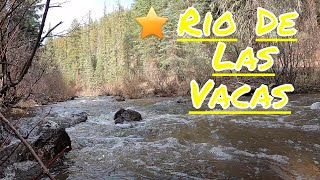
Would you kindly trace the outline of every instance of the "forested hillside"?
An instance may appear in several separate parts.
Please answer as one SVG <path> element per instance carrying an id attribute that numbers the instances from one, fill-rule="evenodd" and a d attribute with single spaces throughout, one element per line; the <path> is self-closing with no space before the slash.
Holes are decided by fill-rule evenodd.
<path id="1" fill-rule="evenodd" d="M 300 14 L 297 24 L 299 43 L 281 43 L 277 44 L 282 53 L 277 57 L 277 63 L 273 70 L 278 74 L 276 78 L 268 79 L 257 79 L 266 83 L 293 83 L 298 88 L 309 89 L 319 85 L 319 74 L 316 70 L 319 66 L 319 60 L 316 56 L 319 46 L 320 3 L 316 0 L 298 1 L 294 0 L 286 1 L 270 0 L 266 1 L 252 0 L 209 1 L 201 0 L 183 1 L 161 0 L 136 0 L 130 9 L 125 9 L 119 5 L 113 13 L 105 13 L 101 19 L 97 20 L 91 19 L 90 15 L 83 21 L 79 22 L 75 19 L 70 28 L 70 33 L 64 37 L 54 37 L 48 40 L 45 47 L 44 59 L 52 62 L 52 69 L 59 70 L 65 82 L 71 87 L 76 89 L 79 94 L 86 95 L 108 94 L 129 96 L 133 99 L 147 95 L 182 95 L 187 94 L 190 80 L 195 79 L 202 82 L 208 79 L 213 71 L 210 65 L 212 56 L 215 50 L 215 44 L 209 43 L 177 43 L 177 24 L 180 14 L 193 5 L 204 18 L 206 12 L 211 11 L 215 19 L 228 10 L 235 14 L 238 30 L 235 36 L 240 39 L 239 43 L 232 44 L 228 47 L 226 59 L 235 61 L 242 50 L 249 46 L 257 50 L 271 44 L 256 44 L 254 32 L 257 7 L 263 7 L 272 11 L 277 15 L 294 10 Z M 140 39 L 141 28 L 135 20 L 136 17 L 146 16 L 151 6 L 154 7 L 159 16 L 169 17 L 169 21 L 164 27 L 164 38 L 160 40 L 154 37 Z M 246 82 L 252 80 L 243 78 L 236 80 Z M 229 79 L 215 79 L 221 82 Z"/>

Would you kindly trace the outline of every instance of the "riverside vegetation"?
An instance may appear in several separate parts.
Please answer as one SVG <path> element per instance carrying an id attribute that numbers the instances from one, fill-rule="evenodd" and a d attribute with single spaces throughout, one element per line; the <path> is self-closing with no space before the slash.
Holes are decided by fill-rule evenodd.
<path id="1" fill-rule="evenodd" d="M 305 92 L 319 90 L 319 46 L 320 2 L 315 0 L 301 1 L 278 1 L 274 0 L 262 1 L 253 0 L 247 1 L 240 0 L 220 1 L 205 1 L 201 0 L 185 1 L 136 0 L 130 9 L 125 9 L 119 5 L 115 7 L 113 13 L 107 13 L 105 8 L 103 17 L 94 21 L 89 14 L 81 22 L 74 20 L 70 28 L 68 36 L 48 39 L 42 55 L 52 61 L 52 70 L 56 70 L 67 85 L 81 95 L 118 95 L 137 98 L 156 95 L 160 96 L 187 95 L 190 89 L 189 82 L 194 79 L 203 84 L 209 79 L 213 79 L 218 83 L 231 84 L 239 82 L 247 83 L 251 85 L 258 84 L 282 84 L 289 83 L 294 85 L 297 92 Z M 209 63 L 216 48 L 216 43 L 183 43 L 177 42 L 177 25 L 180 15 L 189 7 L 195 7 L 202 18 L 198 28 L 203 27 L 205 13 L 212 12 L 213 22 L 225 12 L 229 11 L 234 15 L 238 31 L 233 35 L 239 39 L 239 43 L 231 43 L 226 50 L 224 60 L 236 60 L 242 49 L 248 46 L 252 47 L 255 51 L 266 47 L 275 46 L 279 47 L 281 53 L 275 57 L 275 65 L 269 72 L 275 72 L 278 76 L 271 78 L 213 78 L 209 76 L 213 71 Z M 254 30 L 256 21 L 256 9 L 259 7 L 267 8 L 277 16 L 285 12 L 297 11 L 300 15 L 296 22 L 298 33 L 295 37 L 300 40 L 296 43 L 259 43 L 255 42 Z M 160 40 L 154 37 L 144 39 L 140 38 L 141 26 L 133 19 L 146 15 L 151 5 L 160 16 L 168 17 L 169 21 L 164 27 L 164 38 Z M 277 37 L 276 33 L 271 33 L 269 37 Z"/>

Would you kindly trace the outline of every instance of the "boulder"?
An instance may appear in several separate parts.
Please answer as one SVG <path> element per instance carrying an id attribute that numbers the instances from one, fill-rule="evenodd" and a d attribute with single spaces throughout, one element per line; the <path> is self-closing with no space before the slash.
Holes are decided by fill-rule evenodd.
<path id="1" fill-rule="evenodd" d="M 30 138 L 39 136 L 41 133 L 49 129 L 68 128 L 73 127 L 81 123 L 86 122 L 88 115 L 86 112 L 72 112 L 74 113 L 66 112 L 61 112 L 59 113 L 53 113 L 44 118 L 43 120 L 43 117 L 23 118 L 25 119 L 19 121 L 18 124 L 19 130 L 22 135 L 25 136 L 32 130 L 32 132 L 29 136 Z"/>
<path id="2" fill-rule="evenodd" d="M 43 131 L 39 138 L 35 140 L 32 144 L 33 147 L 44 163 L 47 163 L 60 153 L 66 148 L 65 152 L 69 152 L 71 149 L 71 141 L 69 136 L 65 130 L 66 129 L 60 128 L 58 129 L 49 129 L 45 131 Z M 19 162 L 26 161 L 31 160 L 29 161 L 34 161 L 34 158 L 27 148 L 24 148 L 21 153 L 19 157 Z"/>
<path id="3" fill-rule="evenodd" d="M 129 109 L 127 110 L 126 110 L 122 108 L 119 111 L 118 110 L 114 116 L 115 124 L 123 123 L 125 121 L 129 122 L 136 121 L 141 121 L 142 119 L 142 117 L 140 113 Z"/>
<path id="4" fill-rule="evenodd" d="M 36 137 L 32 137 L 27 140 L 32 146 L 43 162 L 46 164 L 64 150 L 68 153 L 71 149 L 71 141 L 69 136 L 64 128 L 52 129 L 48 128 L 48 129 L 42 131 L 40 135 Z M 6 167 L 13 167 L 9 172 L 14 172 L 13 174 L 21 176 L 22 172 L 28 173 L 35 167 L 31 166 L 27 169 L 19 168 L 24 166 L 23 162 L 34 161 L 35 161 L 33 156 L 25 146 L 22 143 L 21 145 L 19 140 L 11 138 L 12 140 L 9 145 L 4 148 L 0 150 L 1 158 L 4 158 L 0 162 L 6 158 L 6 157 L 11 156 L 6 161 L 0 168 L 0 178 L 4 176 L 8 176 L 8 173 L 3 174 Z"/>
<path id="5" fill-rule="evenodd" d="M 48 120 L 48 121 L 43 122 L 40 126 L 40 129 L 45 130 L 52 129 L 56 129 L 60 128 L 59 124 L 53 121 Z"/>
<path id="6" fill-rule="evenodd" d="M 69 128 L 81 123 L 86 122 L 88 118 L 88 114 L 85 112 L 81 112 L 79 113 L 67 113 L 53 114 L 47 117 L 46 120 L 49 120 L 55 122 L 60 126 L 63 128 Z"/>
<path id="7" fill-rule="evenodd" d="M 43 161 L 46 164 L 62 151 L 69 152 L 71 149 L 71 141 L 69 136 L 65 130 L 65 128 L 71 127 L 76 125 L 87 120 L 87 114 L 84 112 L 80 112 L 76 113 L 58 113 L 52 114 L 47 117 L 39 124 L 42 118 L 23 118 L 23 120 L 17 122 L 18 129 L 22 135 L 22 136 L 26 137 L 29 135 L 27 140 L 32 146 Z M 0 179 L 4 176 L 4 172 L 7 167 L 12 167 L 11 170 L 15 172 L 16 175 L 20 174 L 20 170 L 25 171 L 20 169 L 21 162 L 34 161 L 34 158 L 27 148 L 21 143 L 19 146 L 20 141 L 16 137 L 4 124 L 0 122 L 0 143 L 6 140 L 5 146 L 0 150 L 0 164 L 7 157 L 11 155 L 1 167 L 0 165 Z M 32 130 L 31 134 L 28 133 Z M 12 179 L 16 179 L 16 176 L 15 177 Z M 26 173 L 29 171 L 27 169 Z"/>
<path id="8" fill-rule="evenodd" d="M 116 112 L 114 116 L 114 120 L 115 120 L 121 117 L 121 113 L 122 115 L 126 110 L 122 108 Z"/>

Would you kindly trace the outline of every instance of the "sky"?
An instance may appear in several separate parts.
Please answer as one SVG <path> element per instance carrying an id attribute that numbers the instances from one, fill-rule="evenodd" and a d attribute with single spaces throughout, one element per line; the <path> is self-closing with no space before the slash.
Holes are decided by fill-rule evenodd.
<path id="1" fill-rule="evenodd" d="M 50 9 L 46 22 L 46 26 L 45 30 L 49 29 L 49 24 L 51 24 L 51 28 L 61 21 L 64 23 L 58 27 L 53 33 L 59 33 L 63 31 L 68 30 L 73 20 L 76 19 L 80 21 L 86 17 L 91 10 L 91 15 L 92 19 L 98 19 L 103 16 L 104 3 L 106 6 L 108 12 L 112 12 L 114 7 L 117 5 L 118 0 L 51 0 L 51 4 L 66 2 L 60 7 Z M 119 0 L 120 4 L 126 8 L 130 8 L 130 7 L 134 0 Z M 47 0 L 42 0 L 43 4 Z"/>

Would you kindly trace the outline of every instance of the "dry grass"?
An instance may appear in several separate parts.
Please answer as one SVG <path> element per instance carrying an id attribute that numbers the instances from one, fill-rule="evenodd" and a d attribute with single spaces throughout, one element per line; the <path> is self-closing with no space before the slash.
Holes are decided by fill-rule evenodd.
<path id="1" fill-rule="evenodd" d="M 185 89 L 190 85 L 187 83 L 183 83 L 185 86 L 185 88 L 181 88 L 181 84 L 178 83 L 175 77 L 168 77 L 163 73 L 159 71 L 153 71 L 153 73 L 147 74 L 143 76 L 127 76 L 118 81 L 115 81 L 110 83 L 99 90 L 100 95 L 105 95 L 122 96 L 127 98 L 134 99 L 151 96 L 159 96 L 164 97 L 177 95 L 182 94 L 188 92 Z"/>
<path id="2" fill-rule="evenodd" d="M 66 84 L 60 72 L 56 71 L 52 71 L 52 72 L 44 74 L 41 78 L 40 80 L 35 83 L 35 79 L 39 78 L 39 75 L 32 74 L 27 77 L 17 88 L 17 93 L 22 95 L 26 95 L 30 94 L 29 98 L 30 98 L 41 104 L 44 103 L 59 101 L 63 101 L 71 97 L 75 96 L 76 90 L 75 92 L 74 88 Z"/>

